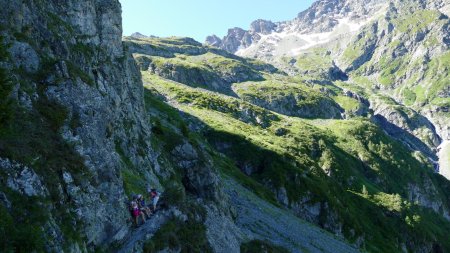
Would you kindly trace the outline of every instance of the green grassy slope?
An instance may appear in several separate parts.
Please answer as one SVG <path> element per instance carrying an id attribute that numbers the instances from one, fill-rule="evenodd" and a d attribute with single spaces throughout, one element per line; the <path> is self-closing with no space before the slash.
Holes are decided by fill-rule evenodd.
<path id="1" fill-rule="evenodd" d="M 437 180 L 431 169 L 414 158 L 412 154 L 400 144 L 390 139 L 374 125 L 362 118 L 345 121 L 339 120 L 314 120 L 310 121 L 289 117 L 271 112 L 238 99 L 193 88 L 143 72 L 143 77 L 146 87 L 156 93 L 165 97 L 176 107 L 207 126 L 200 132 L 210 143 L 230 159 L 220 167 L 227 173 L 232 175 L 263 197 L 272 202 L 277 199 L 275 192 L 282 188 L 286 189 L 288 201 L 287 207 L 294 208 L 297 202 L 307 206 L 318 204 L 321 208 L 317 224 L 330 229 L 331 223 L 342 223 L 342 232 L 347 239 L 354 240 L 363 235 L 365 243 L 362 247 L 371 252 L 400 252 L 400 243 L 413 239 L 420 241 L 441 242 L 445 248 L 450 247 L 444 242 L 445 232 L 450 228 L 450 224 L 439 215 L 408 200 L 408 184 L 415 181 L 419 186 L 425 177 L 433 182 Z M 438 192 L 436 199 L 445 199 L 443 190 Z M 271 189 L 272 193 L 261 190 L 260 184 Z M 331 214 L 336 214 L 337 220 L 330 221 Z M 235 171 L 234 165 L 247 174 Z M 241 111 L 245 111 L 245 118 Z"/>

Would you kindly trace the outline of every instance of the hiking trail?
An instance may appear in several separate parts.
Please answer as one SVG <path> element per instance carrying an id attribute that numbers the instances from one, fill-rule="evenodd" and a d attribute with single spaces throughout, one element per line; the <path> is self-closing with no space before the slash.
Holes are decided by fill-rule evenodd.
<path id="1" fill-rule="evenodd" d="M 172 209 L 167 210 L 160 210 L 149 218 L 146 222 L 137 228 L 133 228 L 133 231 L 127 236 L 123 239 L 121 244 L 119 248 L 114 252 L 118 253 L 125 253 L 134 252 L 134 249 L 138 247 L 147 240 L 149 239 L 149 235 L 153 235 L 163 224 L 167 222 L 172 215 Z"/>

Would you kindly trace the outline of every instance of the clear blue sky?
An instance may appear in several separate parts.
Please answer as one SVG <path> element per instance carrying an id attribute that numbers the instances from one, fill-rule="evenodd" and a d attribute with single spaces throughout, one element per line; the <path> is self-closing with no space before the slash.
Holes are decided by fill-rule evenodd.
<path id="1" fill-rule="evenodd" d="M 123 23 L 124 35 L 129 35 L 134 32 L 139 32 L 146 35 L 153 35 L 162 37 L 173 36 L 184 36 L 191 37 L 203 43 L 207 35 L 215 34 L 222 38 L 226 33 L 228 28 L 237 27 L 241 27 L 247 29 L 252 21 L 260 18 L 275 21 L 283 21 L 293 19 L 301 11 L 309 7 L 315 0 L 227 0 L 223 1 L 215 0 L 120 0 L 123 12 Z"/>

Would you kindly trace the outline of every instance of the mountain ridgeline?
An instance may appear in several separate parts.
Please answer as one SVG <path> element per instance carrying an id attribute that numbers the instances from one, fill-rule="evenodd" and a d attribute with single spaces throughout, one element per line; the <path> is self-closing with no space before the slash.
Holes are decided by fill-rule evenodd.
<path id="1" fill-rule="evenodd" d="M 70 0 L 63 3 L 55 0 L 10 1 L 0 0 L 0 171 L 0 252 L 434 252 L 450 252 L 450 174 L 449 17 L 449 1 L 319 0 L 291 21 L 277 23 L 261 20 L 253 22 L 250 30 L 231 29 L 225 39 L 209 36 L 205 45 L 189 38 L 160 38 L 138 34 L 122 38 L 121 7 L 117 0 Z M 133 228 L 127 204 L 132 195 L 145 192 L 149 185 L 162 191 L 160 209 L 138 228 Z"/>

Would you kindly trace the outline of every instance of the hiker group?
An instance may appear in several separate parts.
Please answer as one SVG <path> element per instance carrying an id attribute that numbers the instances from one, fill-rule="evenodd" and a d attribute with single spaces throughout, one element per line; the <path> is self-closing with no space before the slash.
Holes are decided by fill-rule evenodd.
<path id="1" fill-rule="evenodd" d="M 142 220 L 141 224 L 145 223 L 148 218 L 153 214 L 156 212 L 157 204 L 159 200 L 160 196 L 160 192 L 153 188 L 148 188 L 147 190 L 149 201 L 150 202 L 147 206 L 144 196 L 142 194 L 134 195 L 133 194 L 132 199 L 130 203 L 130 212 L 133 219 L 133 222 L 136 227 L 140 226 L 139 225 L 139 218 L 140 216 Z"/>

